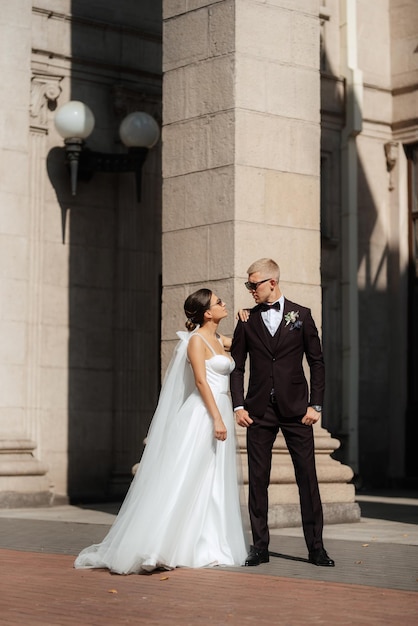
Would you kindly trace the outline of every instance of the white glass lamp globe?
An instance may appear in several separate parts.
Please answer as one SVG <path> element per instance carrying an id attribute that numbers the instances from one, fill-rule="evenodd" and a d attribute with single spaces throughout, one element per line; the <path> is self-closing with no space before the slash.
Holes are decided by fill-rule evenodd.
<path id="1" fill-rule="evenodd" d="M 160 130 L 157 122 L 152 116 L 145 112 L 133 112 L 126 117 L 122 122 L 119 129 L 119 133 L 121 140 L 126 147 L 141 147 L 152 148 L 158 141 L 160 134 Z"/>
<path id="2" fill-rule="evenodd" d="M 75 138 L 84 139 L 88 137 L 93 130 L 95 123 L 95 118 L 90 108 L 81 101 L 70 101 L 59 108 L 54 119 L 56 129 L 63 139 Z"/>

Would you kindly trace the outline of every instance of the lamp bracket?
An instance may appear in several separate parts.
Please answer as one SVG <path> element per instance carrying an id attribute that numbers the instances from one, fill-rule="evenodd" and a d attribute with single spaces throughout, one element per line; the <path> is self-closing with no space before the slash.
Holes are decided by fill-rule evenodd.
<path id="1" fill-rule="evenodd" d="M 70 169 L 71 177 L 71 187 L 72 195 L 76 196 L 77 180 L 89 181 L 95 172 L 117 173 L 134 172 L 136 177 L 137 199 L 139 203 L 141 199 L 141 190 L 142 168 L 147 156 L 149 149 L 145 147 L 130 147 L 126 153 L 105 153 L 91 150 L 86 147 L 83 140 L 76 138 L 65 139 L 66 153 L 66 162 Z"/>

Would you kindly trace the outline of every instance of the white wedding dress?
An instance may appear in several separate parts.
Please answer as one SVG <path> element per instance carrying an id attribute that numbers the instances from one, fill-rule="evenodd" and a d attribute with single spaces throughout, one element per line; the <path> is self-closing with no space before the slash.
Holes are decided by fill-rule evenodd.
<path id="1" fill-rule="evenodd" d="M 233 413 L 229 396 L 229 375 L 235 365 L 228 356 L 216 354 L 206 361 L 207 378 L 229 434 L 225 441 L 217 441 L 214 436 L 213 422 L 195 386 L 192 370 L 187 358 L 187 344 L 192 333 L 178 332 L 180 339 L 168 369 L 147 438 L 147 443 L 138 469 L 116 519 L 107 535 L 102 542 L 84 549 L 75 561 L 75 568 L 106 568 L 120 574 L 136 573 L 161 567 L 170 569 L 177 566 L 200 567 L 220 565 L 238 566 L 243 564 L 247 555 L 247 545 L 242 520 L 240 500 L 240 461 L 237 453 Z"/>

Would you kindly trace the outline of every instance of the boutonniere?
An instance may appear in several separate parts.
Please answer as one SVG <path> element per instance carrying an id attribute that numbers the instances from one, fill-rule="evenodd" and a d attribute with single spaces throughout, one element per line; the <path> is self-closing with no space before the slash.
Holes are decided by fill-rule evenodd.
<path id="1" fill-rule="evenodd" d="M 299 311 L 289 311 L 284 317 L 286 324 L 284 325 L 288 326 L 290 323 L 290 327 L 289 330 L 298 329 L 300 329 L 302 325 L 302 321 L 298 320 L 299 316 Z"/>

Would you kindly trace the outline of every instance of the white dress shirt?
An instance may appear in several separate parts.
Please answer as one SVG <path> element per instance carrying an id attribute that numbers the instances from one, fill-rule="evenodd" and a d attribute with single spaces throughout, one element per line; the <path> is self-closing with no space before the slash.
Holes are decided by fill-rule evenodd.
<path id="1" fill-rule="evenodd" d="M 280 304 L 280 311 L 275 308 L 271 307 L 271 309 L 266 311 L 262 311 L 261 314 L 264 323 L 267 328 L 272 336 L 275 334 L 283 318 L 284 296 L 282 295 L 277 302 L 281 303 Z"/>

